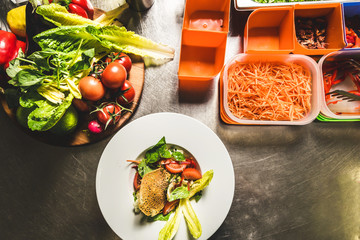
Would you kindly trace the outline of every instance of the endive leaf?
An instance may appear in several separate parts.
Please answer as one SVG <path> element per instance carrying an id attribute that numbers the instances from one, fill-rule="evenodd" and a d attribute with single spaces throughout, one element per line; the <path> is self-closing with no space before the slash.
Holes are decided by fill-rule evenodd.
<path id="1" fill-rule="evenodd" d="M 191 185 L 190 190 L 189 198 L 193 197 L 196 193 L 202 190 L 207 186 L 208 186 L 212 179 L 214 174 L 213 170 L 209 170 L 203 174 L 202 178 L 196 181 Z"/>
<path id="2" fill-rule="evenodd" d="M 167 221 L 165 225 L 161 230 L 159 234 L 158 240 L 170 240 L 174 237 L 178 230 L 181 218 L 181 215 L 182 207 L 179 205 L 176 210 L 174 215 L 171 219 Z"/>
<path id="3" fill-rule="evenodd" d="M 199 219 L 198 219 L 196 214 L 191 205 L 189 198 L 184 198 L 186 199 L 181 199 L 180 202 L 179 206 L 181 206 L 188 228 L 191 234 L 194 238 L 198 238 L 200 237 L 202 233 L 202 228 Z"/>

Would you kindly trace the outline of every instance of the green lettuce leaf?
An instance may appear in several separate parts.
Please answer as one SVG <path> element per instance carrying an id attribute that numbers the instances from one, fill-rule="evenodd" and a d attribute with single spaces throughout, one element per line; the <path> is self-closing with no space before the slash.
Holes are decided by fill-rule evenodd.
<path id="1" fill-rule="evenodd" d="M 189 192 L 186 186 L 180 186 L 182 187 L 178 187 L 175 189 L 170 193 L 168 201 L 171 202 L 178 199 L 188 198 L 189 196 Z"/>
<path id="2" fill-rule="evenodd" d="M 45 31 L 35 36 L 34 40 L 39 44 L 42 49 L 51 48 L 59 51 L 68 52 L 77 50 L 79 47 L 84 51 L 93 47 L 96 51 L 95 54 L 99 59 L 106 54 L 119 51 L 143 57 L 146 65 L 155 65 L 162 64 L 173 59 L 174 55 L 174 49 L 168 46 L 162 44 L 156 43 L 151 40 L 136 34 L 131 31 L 127 31 L 125 27 L 111 26 L 104 26 L 83 25 L 79 26 L 62 26 Z"/>
<path id="3" fill-rule="evenodd" d="M 35 103 L 39 106 L 29 114 L 28 119 L 28 125 L 31 130 L 36 131 L 46 131 L 53 127 L 60 119 L 64 114 L 65 112 L 70 106 L 72 102 L 73 96 L 72 94 L 69 94 L 66 98 L 60 105 L 54 104 L 44 99 L 43 101 L 38 101 Z"/>
<path id="4" fill-rule="evenodd" d="M 36 9 L 36 13 L 44 17 L 44 19 L 52 23 L 56 26 L 80 25 L 87 24 L 97 25 L 101 25 L 101 24 L 80 16 L 76 14 L 69 13 L 65 7 L 55 3 L 51 4 L 49 4 L 38 6 Z"/>

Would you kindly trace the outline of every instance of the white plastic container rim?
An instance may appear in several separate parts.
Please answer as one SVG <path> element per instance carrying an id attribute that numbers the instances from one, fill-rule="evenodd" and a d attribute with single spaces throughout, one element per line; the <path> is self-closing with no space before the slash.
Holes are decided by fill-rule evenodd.
<path id="1" fill-rule="evenodd" d="M 326 103 L 325 96 L 323 78 L 323 65 L 327 58 L 330 57 L 334 57 L 342 55 L 348 56 L 355 55 L 359 56 L 359 50 L 355 50 L 355 49 L 352 50 L 348 49 L 344 50 L 340 51 L 332 52 L 328 54 L 323 56 L 319 61 L 319 70 L 321 78 L 321 88 L 322 90 L 320 94 L 321 95 L 320 112 L 327 117 L 335 119 L 359 119 L 360 115 L 349 114 L 349 115 L 343 114 L 345 115 L 338 115 L 331 111 L 328 107 Z"/>

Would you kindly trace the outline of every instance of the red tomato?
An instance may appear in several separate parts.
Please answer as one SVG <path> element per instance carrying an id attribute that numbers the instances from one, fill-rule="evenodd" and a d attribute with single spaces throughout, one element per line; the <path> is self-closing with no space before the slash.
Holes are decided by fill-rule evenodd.
<path id="1" fill-rule="evenodd" d="M 184 179 L 195 180 L 202 178 L 201 172 L 194 168 L 187 168 L 182 172 L 182 177 L 183 175 Z"/>
<path id="2" fill-rule="evenodd" d="M 120 88 L 119 95 L 117 98 L 117 101 L 120 105 L 125 106 L 133 102 L 133 101 L 135 97 L 135 90 L 132 85 L 128 80 L 125 80 L 125 81 L 122 87 Z"/>
<path id="3" fill-rule="evenodd" d="M 89 0 L 73 0 L 71 1 L 74 5 L 75 4 L 81 7 L 86 11 L 89 18 L 92 19 L 93 19 L 94 12 L 94 8 Z"/>
<path id="4" fill-rule="evenodd" d="M 112 103 L 108 103 L 98 111 L 97 112 L 97 118 L 99 121 L 107 126 L 109 124 L 114 124 L 119 121 L 119 120 L 121 116 L 121 108 L 119 105 Z"/>
<path id="5" fill-rule="evenodd" d="M 104 96 L 106 91 L 103 85 L 100 80 L 95 78 L 91 76 L 87 76 L 87 77 L 82 78 L 79 83 L 78 87 L 81 93 L 84 98 L 91 101 L 95 101 L 99 100 Z"/>
<path id="6" fill-rule="evenodd" d="M 89 17 L 86 11 L 80 6 L 76 4 L 70 3 L 68 7 L 68 11 L 71 13 L 76 14 L 85 18 L 89 18 Z"/>
<path id="7" fill-rule="evenodd" d="M 108 57 L 105 61 L 109 63 L 112 62 L 112 61 L 121 63 L 125 68 L 128 74 L 130 71 L 132 66 L 132 62 L 130 57 L 126 54 L 124 53 L 120 53 L 120 55 L 117 53 L 112 53 L 113 56 L 112 57 Z"/>
<path id="8" fill-rule="evenodd" d="M 176 208 L 176 207 L 179 203 L 179 199 L 178 199 L 176 200 L 175 200 L 171 202 L 166 202 L 166 203 L 162 211 L 162 214 L 165 216 L 166 215 Z"/>
<path id="9" fill-rule="evenodd" d="M 102 83 L 107 87 L 112 89 L 121 87 L 124 83 L 127 77 L 127 73 L 125 67 L 121 64 L 116 62 L 112 62 L 107 66 L 106 67 L 102 74 L 101 79 Z"/>
<path id="10" fill-rule="evenodd" d="M 165 163 L 165 168 L 171 173 L 176 174 L 174 173 L 179 173 L 183 172 L 186 167 L 186 165 L 182 165 L 175 161 L 170 162 L 172 163 L 166 164 Z"/>
<path id="11" fill-rule="evenodd" d="M 141 177 L 139 173 L 137 171 L 136 174 L 135 174 L 133 183 L 135 191 L 138 191 L 140 189 L 141 181 Z"/>

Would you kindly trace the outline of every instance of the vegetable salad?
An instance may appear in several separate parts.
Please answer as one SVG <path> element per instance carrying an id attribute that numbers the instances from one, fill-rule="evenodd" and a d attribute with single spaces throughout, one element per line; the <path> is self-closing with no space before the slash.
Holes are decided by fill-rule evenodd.
<path id="1" fill-rule="evenodd" d="M 159 239 L 172 239 L 175 235 L 178 229 L 180 223 L 181 215 L 185 217 L 189 231 L 194 238 L 199 238 L 202 232 L 201 225 L 191 204 L 192 199 L 199 201 L 202 195 L 202 190 L 211 182 L 213 175 L 213 169 L 202 174 L 199 164 L 193 156 L 186 151 L 177 146 L 167 144 L 164 136 L 159 142 L 147 150 L 143 159 L 139 160 L 127 160 L 133 164 L 136 171 L 133 184 L 134 188 L 134 204 L 135 212 L 143 214 L 148 221 L 157 221 L 155 220 L 167 221 L 165 225 L 159 233 Z M 172 218 L 169 217 L 173 211 L 174 213 Z"/>

